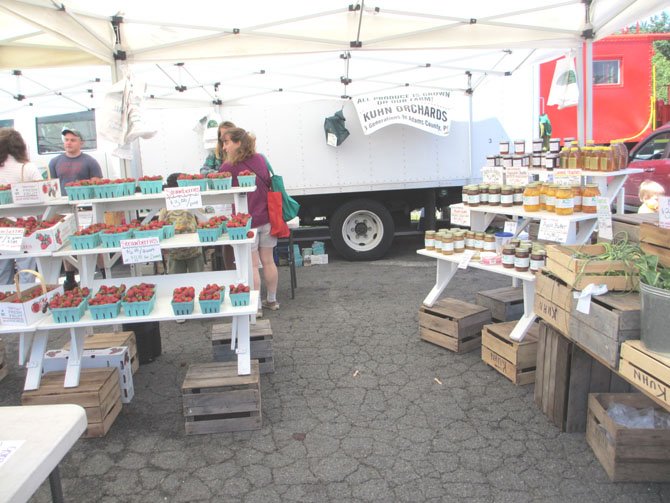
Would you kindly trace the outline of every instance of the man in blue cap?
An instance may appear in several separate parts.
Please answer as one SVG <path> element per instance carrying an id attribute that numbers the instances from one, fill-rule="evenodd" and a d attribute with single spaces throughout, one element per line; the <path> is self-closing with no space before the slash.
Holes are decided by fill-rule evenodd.
<path id="1" fill-rule="evenodd" d="M 73 128 L 63 128 L 62 133 L 65 153 L 57 156 L 50 161 L 49 166 L 50 173 L 52 178 L 57 178 L 60 180 L 61 194 L 66 195 L 65 186 L 69 182 L 97 177 L 102 178 L 102 172 L 99 163 L 91 156 L 81 151 L 84 141 L 81 133 L 77 130 Z"/>

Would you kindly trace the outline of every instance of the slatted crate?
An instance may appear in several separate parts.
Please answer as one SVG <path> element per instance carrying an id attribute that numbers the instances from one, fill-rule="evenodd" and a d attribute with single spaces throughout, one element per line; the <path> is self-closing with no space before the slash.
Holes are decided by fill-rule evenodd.
<path id="1" fill-rule="evenodd" d="M 122 332 L 100 333 L 96 333 L 86 336 L 84 340 L 84 350 L 95 349 L 108 349 L 108 348 L 124 346 L 128 347 L 132 373 L 135 374 L 139 367 L 139 361 L 137 351 L 136 337 L 134 331 L 120 331 Z M 69 350 L 70 344 L 69 342 L 61 349 Z"/>
<path id="2" fill-rule="evenodd" d="M 523 295 L 523 287 L 505 287 L 496 289 L 481 291 L 476 294 L 476 304 L 490 309 L 492 320 L 500 322 L 511 321 L 520 319 L 524 312 Z"/>
<path id="3" fill-rule="evenodd" d="M 489 309 L 484 307 L 451 298 L 442 298 L 431 307 L 421 305 L 418 315 L 420 332 L 420 338 L 426 341 L 458 353 L 468 352 L 479 348 L 481 344 L 481 331 L 483 326 L 491 322 L 491 314 Z"/>
<path id="4" fill-rule="evenodd" d="M 5 345 L 1 338 L 0 341 L 0 381 L 6 377 L 8 373 L 8 366 Z"/>
<path id="5" fill-rule="evenodd" d="M 260 382 L 259 363 L 255 360 L 251 360 L 251 375 L 238 375 L 236 362 L 218 362 L 198 364 L 192 364 L 189 368 L 182 386 L 183 410 L 185 418 L 185 430 L 188 435 L 261 429 L 262 425 Z"/>
<path id="6" fill-rule="evenodd" d="M 640 246 L 646 253 L 658 256 L 660 264 L 666 267 L 670 267 L 670 229 L 661 228 L 656 223 L 642 223 L 640 226 Z"/>
<path id="7" fill-rule="evenodd" d="M 605 392 L 629 392 L 632 388 L 612 370 L 596 360 L 542 320 L 539 324 L 537 359 L 534 396 L 536 404 L 552 424 L 566 432 L 584 432 L 586 428 L 588 397 L 588 393 Z"/>
<path id="8" fill-rule="evenodd" d="M 670 356 L 648 350 L 640 340 L 629 340 L 622 343 L 619 367 L 619 373 L 637 388 L 650 397 L 658 404 L 670 411 Z"/>
<path id="9" fill-rule="evenodd" d="M 482 360 L 499 372 L 515 384 L 522 385 L 535 382 L 536 361 L 537 357 L 538 328 L 536 324 L 532 325 L 522 341 L 515 341 L 510 338 L 510 334 L 515 326 L 516 321 L 485 325 L 482 331 Z"/>
<path id="10" fill-rule="evenodd" d="M 270 320 L 263 319 L 250 326 L 250 358 L 258 360 L 261 374 L 274 373 L 273 336 Z M 211 336 L 213 360 L 218 361 L 230 362 L 237 360 L 237 356 L 234 350 L 231 350 L 231 342 L 232 324 L 214 324 L 212 328 Z"/>
<path id="11" fill-rule="evenodd" d="M 88 422 L 88 426 L 82 437 L 88 438 L 105 436 L 121 410 L 122 406 L 118 372 L 116 368 L 102 368 L 98 369 L 81 369 L 79 386 L 70 388 L 64 388 L 64 372 L 55 372 L 46 374 L 42 376 L 39 390 L 24 391 L 21 399 L 22 405 L 75 404 L 82 406 L 85 410 Z"/>
<path id="12" fill-rule="evenodd" d="M 658 405 L 644 395 L 637 393 L 611 394 L 589 394 L 586 439 L 611 480 L 615 482 L 670 482 L 670 430 L 657 428 L 646 429 L 626 427 L 615 422 L 608 414 L 610 404 L 617 403 L 638 409 L 652 408 L 659 409 Z"/>

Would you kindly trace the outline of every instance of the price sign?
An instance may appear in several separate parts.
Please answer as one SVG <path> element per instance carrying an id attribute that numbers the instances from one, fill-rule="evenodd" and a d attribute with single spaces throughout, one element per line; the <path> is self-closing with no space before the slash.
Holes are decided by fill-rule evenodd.
<path id="1" fill-rule="evenodd" d="M 581 184 L 581 170 L 577 169 L 555 169 L 553 173 L 554 175 L 554 183 L 561 185 L 577 185 Z"/>
<path id="2" fill-rule="evenodd" d="M 483 167 L 481 171 L 483 180 L 484 183 L 493 184 L 503 184 L 503 172 L 502 167 L 497 166 L 495 167 Z"/>
<path id="3" fill-rule="evenodd" d="M 659 207 L 659 226 L 663 228 L 670 228 L 670 197 L 662 196 L 658 197 Z"/>
<path id="4" fill-rule="evenodd" d="M 465 250 L 458 264 L 457 268 L 460 269 L 467 269 L 469 263 L 476 252 L 475 250 Z"/>
<path id="5" fill-rule="evenodd" d="M 598 236 L 612 241 L 613 237 L 611 210 L 609 202 L 607 198 L 599 195 L 596 200 L 598 223 Z"/>
<path id="6" fill-rule="evenodd" d="M 10 458 L 12 454 L 17 451 L 24 442 L 24 440 L 2 440 L 0 443 L 0 467 Z"/>
<path id="7" fill-rule="evenodd" d="M 0 227 L 0 251 L 20 252 L 25 230 L 24 228 Z"/>
<path id="8" fill-rule="evenodd" d="M 541 219 L 538 234 L 538 239 L 551 241 L 560 243 L 564 243 L 567 239 L 570 222 L 568 220 L 564 220 L 545 218 L 546 219 Z"/>
<path id="9" fill-rule="evenodd" d="M 122 254 L 122 259 L 124 264 L 142 263 L 158 261 L 162 260 L 161 250 L 158 237 L 145 238 L 122 240 L 120 242 Z"/>
<path id="10" fill-rule="evenodd" d="M 511 233 L 516 236 L 517 226 L 517 222 L 515 221 L 505 221 L 504 226 L 504 232 Z"/>
<path id="11" fill-rule="evenodd" d="M 528 178 L 529 176 L 528 167 L 508 167 L 505 169 L 506 185 L 519 185 L 524 186 L 528 184 Z"/>
<path id="12" fill-rule="evenodd" d="M 166 200 L 166 210 L 179 210 L 201 208 L 202 206 L 202 200 L 199 186 L 190 186 L 186 187 L 164 188 Z"/>
<path id="13" fill-rule="evenodd" d="M 455 204 L 450 206 L 450 221 L 451 225 L 456 225 L 461 226 L 470 227 L 470 209 L 462 204 Z"/>

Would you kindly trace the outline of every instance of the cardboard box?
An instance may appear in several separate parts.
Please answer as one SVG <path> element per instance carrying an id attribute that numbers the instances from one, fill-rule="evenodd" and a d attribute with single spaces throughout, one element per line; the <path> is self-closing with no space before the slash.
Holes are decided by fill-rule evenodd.
<path id="1" fill-rule="evenodd" d="M 16 204 L 35 205 L 43 204 L 57 199 L 61 197 L 60 187 L 60 183 L 58 179 L 45 180 L 13 183 L 11 185 L 13 202 Z"/>
<path id="2" fill-rule="evenodd" d="M 68 241 L 67 238 L 77 230 L 75 217 L 72 213 L 64 216 L 63 220 L 54 226 L 47 229 L 42 229 L 35 232 L 29 236 L 24 237 L 20 251 L 27 252 L 56 251 L 63 247 Z"/>
<path id="3" fill-rule="evenodd" d="M 130 403 L 134 395 L 134 388 L 130 358 L 128 348 L 124 346 L 105 349 L 84 350 L 82 357 L 81 364 L 81 369 L 94 368 L 116 368 L 118 369 L 122 403 Z M 50 350 L 45 353 L 42 372 L 45 373 L 65 371 L 69 357 L 69 351 L 65 350 Z"/>
<path id="4" fill-rule="evenodd" d="M 83 346 L 84 350 L 91 349 L 104 349 L 121 346 L 127 346 L 128 348 L 132 373 L 136 373 L 139 367 L 139 359 L 137 355 L 137 346 L 135 333 L 132 331 L 122 331 L 120 332 L 114 332 L 94 333 L 85 337 Z M 71 349 L 69 340 L 61 349 L 66 350 Z"/>
<path id="5" fill-rule="evenodd" d="M 47 288 L 53 288 L 45 294 L 40 295 L 29 301 L 21 303 L 14 303 L 6 301 L 16 297 L 12 296 L 0 303 L 0 322 L 2 325 L 21 326 L 27 326 L 37 322 L 48 314 L 47 306 L 50 299 L 58 293 L 63 293 L 63 287 L 60 285 L 48 285 Z M 21 293 L 30 293 L 36 289 L 41 291 L 42 285 L 35 285 L 26 290 Z"/>

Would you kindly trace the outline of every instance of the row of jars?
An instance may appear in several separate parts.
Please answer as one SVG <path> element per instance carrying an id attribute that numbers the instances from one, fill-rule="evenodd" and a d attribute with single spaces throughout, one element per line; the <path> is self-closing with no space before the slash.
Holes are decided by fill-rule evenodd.
<path id="1" fill-rule="evenodd" d="M 523 272 L 530 271 L 534 273 L 546 265 L 546 252 L 539 244 L 525 241 L 520 241 L 515 239 L 503 246 L 502 253 L 502 266 L 509 269 L 513 268 L 519 272 Z"/>
<path id="2" fill-rule="evenodd" d="M 526 213 L 543 211 L 552 212 L 558 215 L 571 215 L 577 212 L 592 214 L 597 213 L 597 205 L 596 198 L 601 195 L 597 184 L 573 185 L 573 186 L 535 182 L 526 186 L 523 195 L 523 208 Z"/>
<path id="3" fill-rule="evenodd" d="M 492 184 L 480 184 L 476 185 L 467 185 L 462 188 L 462 200 L 464 205 L 475 207 L 482 205 L 509 207 L 516 205 L 521 206 L 523 203 L 524 186 L 515 186 Z"/>
<path id="4" fill-rule="evenodd" d="M 518 155 L 526 154 L 526 141 L 522 139 L 511 142 L 509 141 L 499 141 L 499 152 L 500 156 L 506 156 L 511 154 Z M 532 153 L 541 153 L 543 150 L 543 141 L 541 138 L 537 138 L 532 141 Z M 552 141 L 558 141 L 556 152 L 558 152 L 560 148 L 560 139 L 550 139 L 550 146 Z"/>

